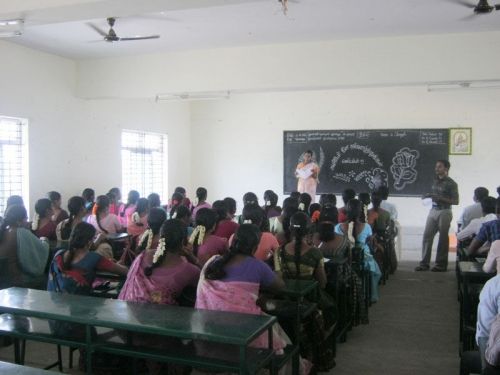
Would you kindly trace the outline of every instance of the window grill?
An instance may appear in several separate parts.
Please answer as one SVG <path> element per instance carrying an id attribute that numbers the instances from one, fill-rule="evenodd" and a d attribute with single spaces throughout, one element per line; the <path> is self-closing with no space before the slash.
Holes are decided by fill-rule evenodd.
<path id="1" fill-rule="evenodd" d="M 26 206 L 28 206 L 28 154 L 27 131 L 27 120 L 23 119 L 0 116 L 0 212 L 4 214 L 6 207 L 6 203 L 9 196 L 14 195 L 18 195 L 22 196 Z"/>
<path id="2" fill-rule="evenodd" d="M 137 190 L 143 197 L 153 192 L 160 194 L 163 198 L 167 197 L 167 136 L 162 134 L 150 133 L 135 131 L 124 130 L 122 133 L 122 145 L 121 149 L 122 161 L 122 191 L 126 194 L 131 190 Z"/>

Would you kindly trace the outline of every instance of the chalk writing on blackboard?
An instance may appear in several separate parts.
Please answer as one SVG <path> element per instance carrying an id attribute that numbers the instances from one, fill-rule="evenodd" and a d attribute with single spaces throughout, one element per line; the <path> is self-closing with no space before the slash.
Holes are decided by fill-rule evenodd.
<path id="1" fill-rule="evenodd" d="M 357 182 L 364 180 L 367 182 L 373 180 L 372 184 L 377 184 L 376 180 L 382 178 L 379 171 L 374 172 L 375 167 L 379 169 L 383 166 L 383 164 L 379 157 L 369 146 L 354 143 L 340 147 L 339 151 L 336 152 L 331 162 L 330 169 L 332 172 L 331 178 L 340 181 L 348 183 L 352 181 Z M 349 171 L 347 174 L 344 168 L 349 167 Z"/>
<path id="2" fill-rule="evenodd" d="M 412 150 L 407 147 L 404 147 L 395 153 L 394 157 L 392 159 L 392 164 L 390 168 L 394 181 L 393 185 L 395 189 L 399 191 L 404 189 L 406 185 L 414 183 L 416 181 L 418 174 L 416 168 L 417 160 L 421 154 L 416 150 Z"/>

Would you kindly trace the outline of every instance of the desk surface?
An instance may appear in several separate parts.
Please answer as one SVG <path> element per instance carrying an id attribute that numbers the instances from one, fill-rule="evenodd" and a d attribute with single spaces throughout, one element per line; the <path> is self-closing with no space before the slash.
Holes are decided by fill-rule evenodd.
<path id="1" fill-rule="evenodd" d="M 110 328 L 175 337 L 197 339 L 239 345 L 247 345 L 277 321 L 275 317 L 195 309 L 177 306 L 137 303 L 93 297 L 64 294 L 21 288 L 9 288 L 0 290 L 0 312 L 57 320 Z"/>
<path id="2" fill-rule="evenodd" d="M 284 279 L 285 285 L 285 289 L 279 293 L 282 294 L 299 297 L 303 297 L 314 291 L 318 284 L 318 282 L 314 280 L 308 280 L 288 279 Z"/>
<path id="3" fill-rule="evenodd" d="M 471 275 L 476 276 L 483 276 L 486 278 L 490 278 L 496 275 L 493 273 L 488 273 L 484 272 L 482 268 L 483 264 L 476 262 L 466 261 L 462 261 L 460 262 L 459 263 L 459 270 L 461 274 L 469 276 Z"/>
<path id="4" fill-rule="evenodd" d="M 43 375 L 55 374 L 57 373 L 46 371 L 41 369 L 23 366 L 18 365 L 4 362 L 0 362 L 0 374 L 5 375 Z"/>
<path id="5" fill-rule="evenodd" d="M 111 241 L 117 241 L 126 239 L 130 237 L 132 237 L 127 233 L 112 233 L 106 235 L 106 239 L 110 240 Z"/>

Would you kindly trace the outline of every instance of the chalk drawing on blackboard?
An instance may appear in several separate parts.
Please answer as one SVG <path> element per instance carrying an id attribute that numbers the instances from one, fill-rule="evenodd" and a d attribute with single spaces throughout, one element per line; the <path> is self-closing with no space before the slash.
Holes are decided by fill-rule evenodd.
<path id="1" fill-rule="evenodd" d="M 393 177 L 394 183 L 393 185 L 395 189 L 399 191 L 404 189 L 406 185 L 413 184 L 416 180 L 418 174 L 416 168 L 417 160 L 420 156 L 419 151 L 409 149 L 408 147 L 404 147 L 395 153 L 394 157 L 392 159 L 392 164 L 390 168 Z"/>
<path id="2" fill-rule="evenodd" d="M 367 176 L 365 180 L 370 190 L 376 190 L 380 187 L 383 186 L 387 186 L 388 182 L 388 173 L 384 170 L 381 168 L 376 168 L 372 169 L 371 174 Z"/>

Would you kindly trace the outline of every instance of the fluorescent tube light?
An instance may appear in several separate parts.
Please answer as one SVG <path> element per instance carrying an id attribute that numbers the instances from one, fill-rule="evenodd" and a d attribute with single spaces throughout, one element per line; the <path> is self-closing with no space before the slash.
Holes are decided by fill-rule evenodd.
<path id="1" fill-rule="evenodd" d="M 175 93 L 171 93 L 157 94 L 155 98 L 156 101 L 167 100 L 209 100 L 226 99 L 230 99 L 230 91 L 211 91 L 207 92 L 191 92 Z"/>
<path id="2" fill-rule="evenodd" d="M 428 92 L 449 91 L 464 90 L 487 89 L 500 89 L 500 80 L 487 80 L 483 81 L 469 81 L 453 82 L 438 84 L 428 84 L 427 87 Z"/>

